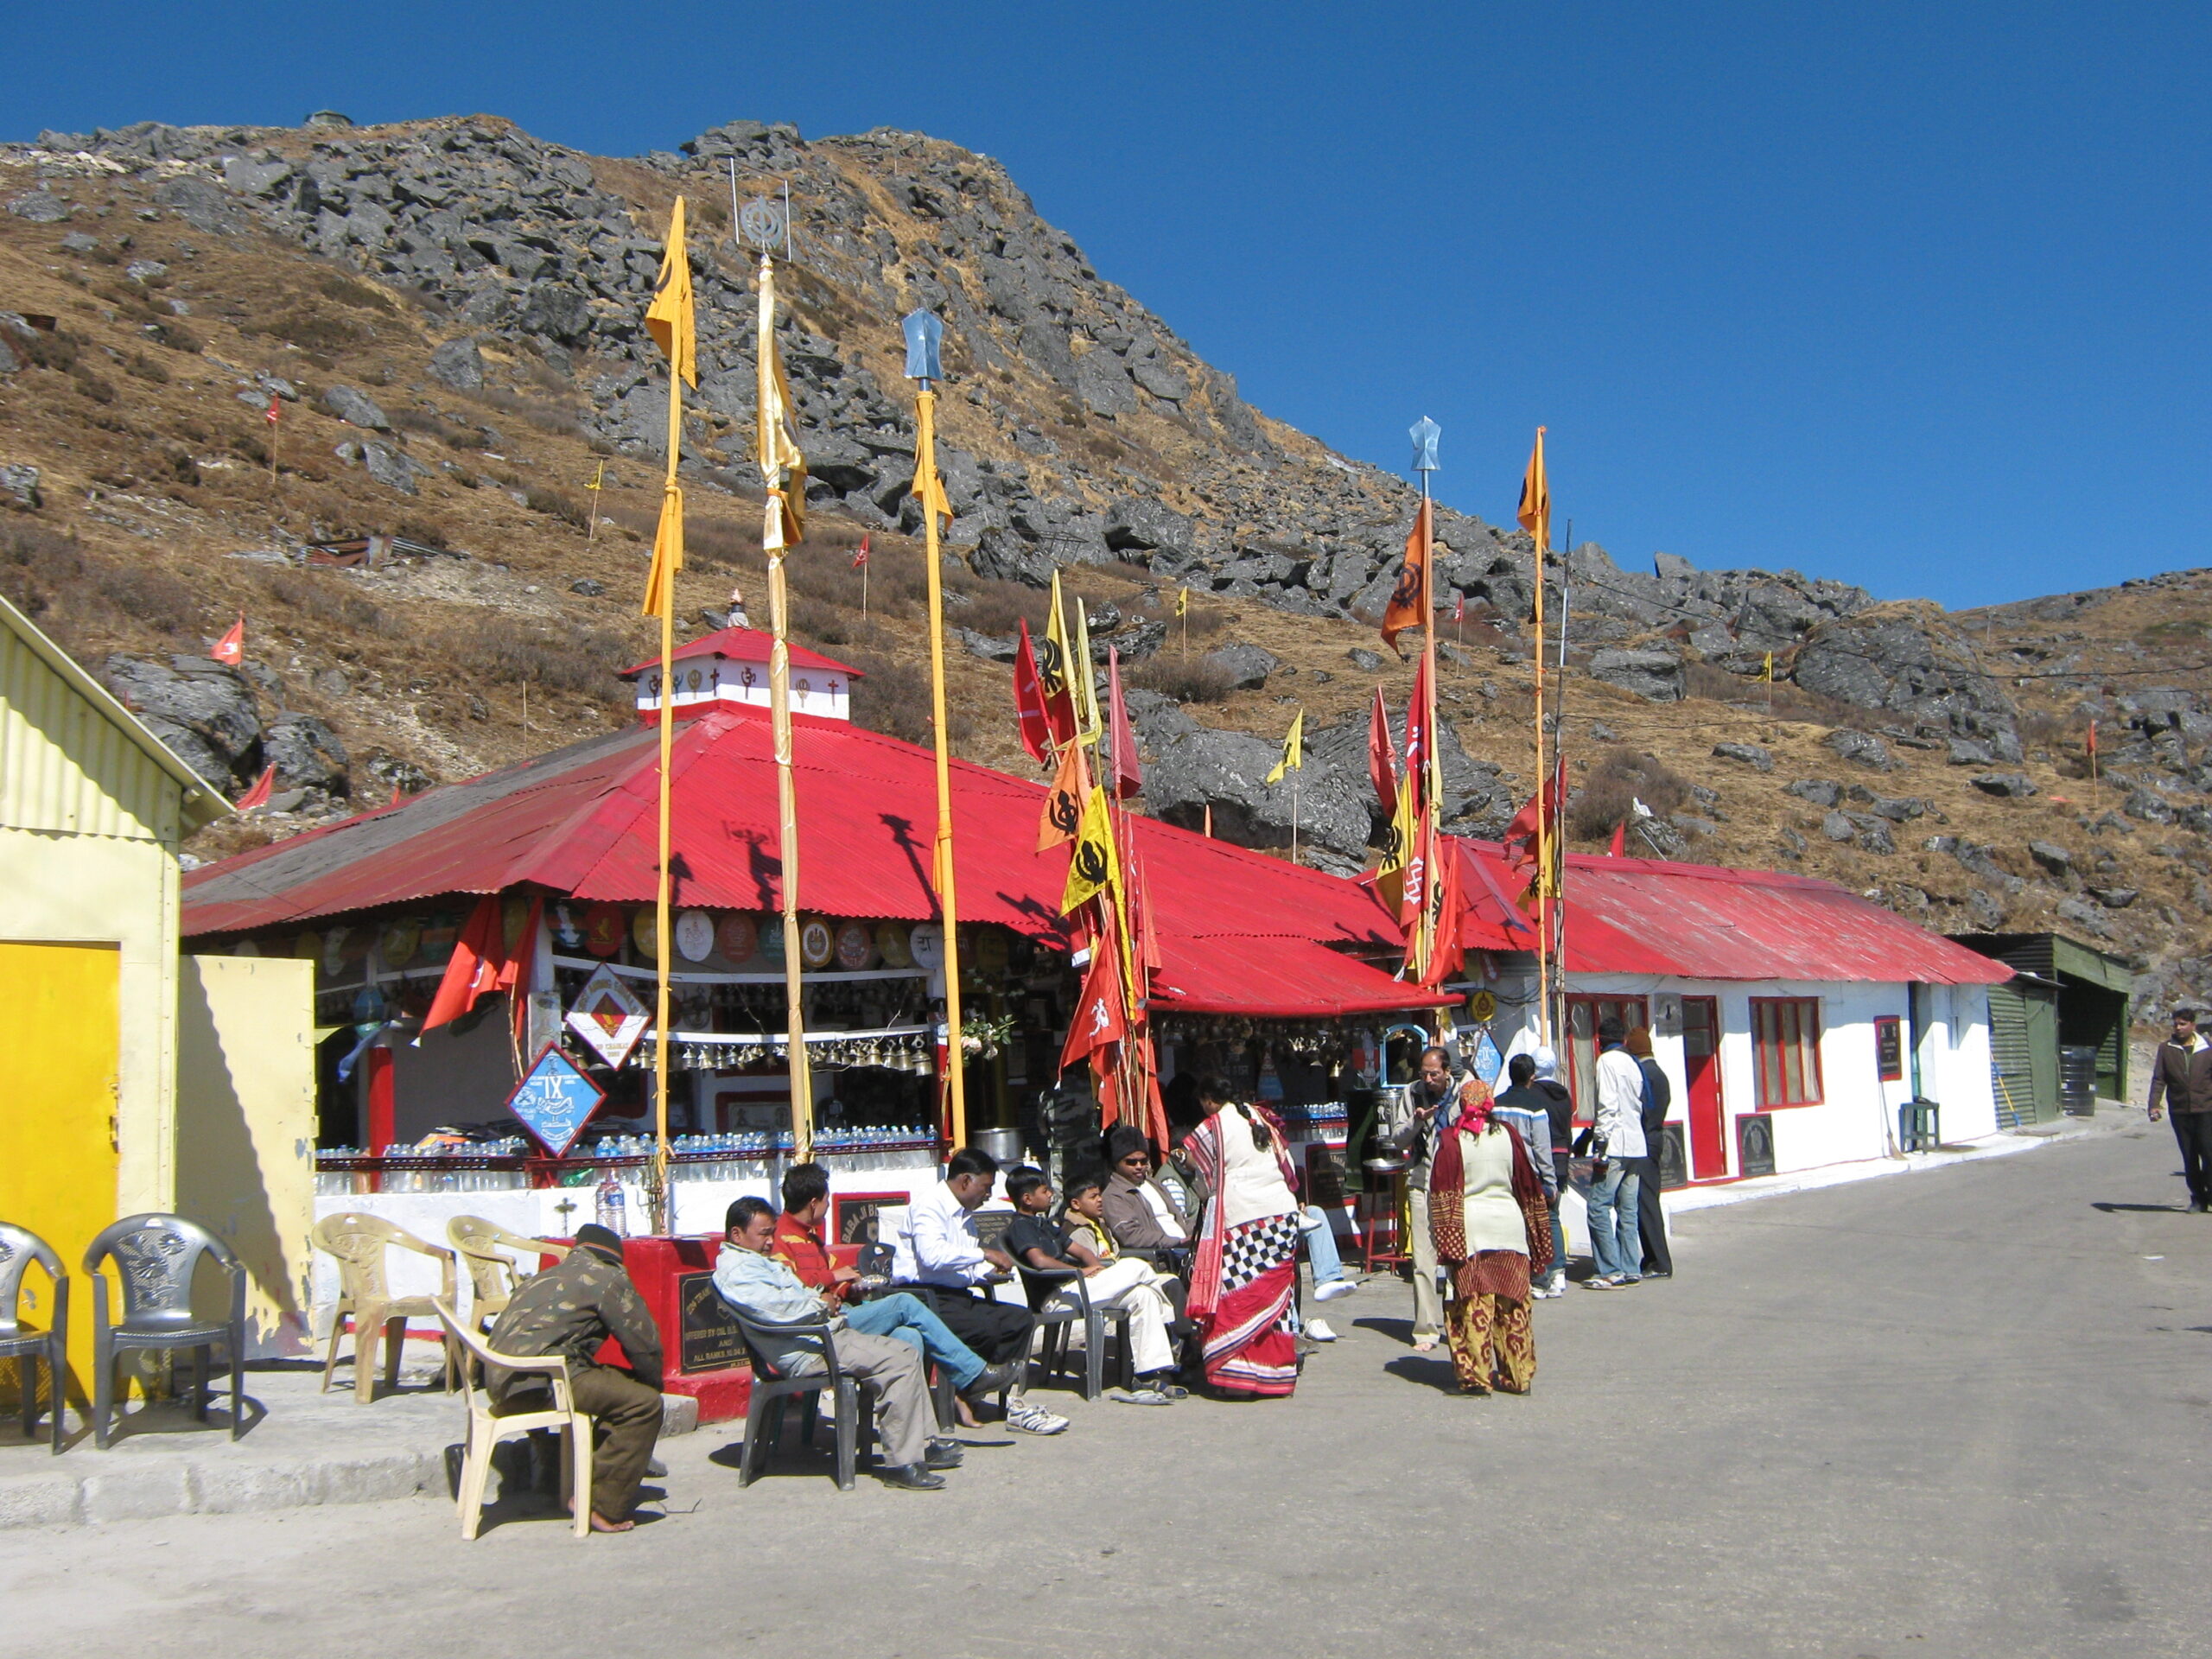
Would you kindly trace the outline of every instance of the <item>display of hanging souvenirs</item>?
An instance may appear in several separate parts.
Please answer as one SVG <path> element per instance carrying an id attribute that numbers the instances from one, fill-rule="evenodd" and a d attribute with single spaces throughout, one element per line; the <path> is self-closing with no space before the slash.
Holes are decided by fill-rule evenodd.
<path id="1" fill-rule="evenodd" d="M 585 947 L 592 955 L 604 958 L 610 958 L 620 953 L 625 932 L 625 918 L 620 908 L 611 904 L 594 904 L 586 912 L 583 923 Z"/>
<path id="2" fill-rule="evenodd" d="M 913 966 L 913 961 L 909 945 L 909 928 L 904 924 L 887 921 L 879 925 L 875 931 L 875 943 L 884 967 L 902 969 Z"/>
<path id="3" fill-rule="evenodd" d="M 626 1062 L 650 1021 L 646 1007 L 610 967 L 602 965 L 589 978 L 566 1017 L 566 1023 L 609 1065 L 619 1070 Z"/>
<path id="4" fill-rule="evenodd" d="M 505 1103 L 509 1109 L 555 1158 L 563 1157 L 606 1095 L 554 1046 L 549 1045 Z"/>
<path id="5" fill-rule="evenodd" d="M 831 960 L 834 950 L 834 938 L 829 925 L 818 918 L 809 918 L 803 922 L 800 933 L 802 963 L 804 967 L 817 969 L 826 967 Z"/>
<path id="6" fill-rule="evenodd" d="M 836 930 L 836 954 L 838 965 L 842 969 L 851 971 L 865 970 L 873 965 L 875 955 L 874 941 L 872 931 L 865 923 L 847 922 Z"/>
<path id="7" fill-rule="evenodd" d="M 754 955 L 758 940 L 757 925 L 753 916 L 745 912 L 732 912 L 723 916 L 716 925 L 715 940 L 717 949 L 724 960 L 734 965 L 741 964 Z"/>
<path id="8" fill-rule="evenodd" d="M 630 937 L 632 944 L 642 959 L 651 961 L 657 959 L 658 934 L 656 910 L 651 906 L 640 906 L 631 917 Z"/>

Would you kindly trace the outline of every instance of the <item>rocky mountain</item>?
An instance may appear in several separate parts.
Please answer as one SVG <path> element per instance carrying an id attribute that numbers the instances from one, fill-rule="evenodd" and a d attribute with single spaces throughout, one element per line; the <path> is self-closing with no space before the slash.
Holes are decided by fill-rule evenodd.
<path id="1" fill-rule="evenodd" d="M 478 116 L 360 130 L 328 117 L 298 129 L 137 127 L 0 145 L 0 587 L 38 611 L 198 765 L 231 788 L 275 766 L 286 816 L 213 831 L 208 849 L 503 760 L 627 716 L 611 671 L 645 652 L 632 607 L 664 439 L 666 375 L 641 326 L 672 198 L 690 201 L 702 372 L 683 442 L 701 625 L 758 572 L 757 490 L 746 461 L 754 385 L 753 258 L 732 237 L 732 198 L 791 207 L 779 338 L 811 466 L 817 559 L 797 563 L 796 631 L 869 671 L 861 717 L 919 737 L 912 690 L 921 648 L 911 416 L 897 318 L 921 304 L 946 320 L 941 456 L 952 501 L 958 745 L 977 759 L 1017 765 L 1002 706 L 1012 634 L 1057 568 L 1097 611 L 1097 645 L 1134 664 L 1154 810 L 1262 845 L 1286 845 L 1294 811 L 1305 857 L 1357 868 L 1375 835 L 1363 776 L 1365 703 L 1378 682 L 1402 707 L 1407 669 L 1376 652 L 1370 624 L 1389 587 L 1414 503 L 1408 486 L 1255 410 L 1163 321 L 1099 274 L 994 162 L 920 135 L 887 130 L 807 141 L 791 128 L 733 121 L 668 154 L 596 158 Z M 1586 845 L 1643 801 L 1639 846 L 1675 856 L 1802 864 L 1943 928 L 2056 925 L 2105 941 L 2185 982 L 2204 955 L 2212 721 L 2201 696 L 2206 586 L 2196 574 L 1960 615 L 1787 571 L 1706 571 L 1667 553 L 1633 570 L 1585 543 L 1542 573 L 1571 634 L 1563 722 Z M 1527 793 L 1532 549 L 1524 535 L 1441 512 L 1439 601 L 1448 615 L 1443 685 L 1452 827 L 1494 833 Z M 1310 760 L 1295 789 L 1263 785 L 1292 702 L 1307 709 Z M 223 670 L 204 650 L 237 612 L 251 617 L 245 668 Z M 2082 788 L 2089 721 L 2104 741 L 2094 791 Z M 870 597 L 842 553 L 871 537 Z"/>

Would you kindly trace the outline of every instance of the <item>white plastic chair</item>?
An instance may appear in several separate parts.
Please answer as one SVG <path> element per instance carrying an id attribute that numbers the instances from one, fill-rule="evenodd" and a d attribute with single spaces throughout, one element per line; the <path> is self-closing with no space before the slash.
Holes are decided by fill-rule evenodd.
<path id="1" fill-rule="evenodd" d="M 448 1298 L 435 1298 L 433 1304 L 452 1341 L 459 1344 L 465 1357 L 463 1382 L 468 1412 L 468 1437 L 457 1500 L 464 1541 L 476 1539 L 494 1448 L 500 1440 L 545 1427 L 562 1431 L 563 1484 L 571 1497 L 575 1535 L 582 1538 L 589 1533 L 593 1472 L 593 1424 L 589 1415 L 574 1408 L 567 1361 L 560 1357 L 526 1357 L 499 1354 L 463 1325 Z M 553 1394 L 550 1410 L 502 1415 L 494 1414 L 481 1371 L 486 1366 L 547 1376 Z"/>

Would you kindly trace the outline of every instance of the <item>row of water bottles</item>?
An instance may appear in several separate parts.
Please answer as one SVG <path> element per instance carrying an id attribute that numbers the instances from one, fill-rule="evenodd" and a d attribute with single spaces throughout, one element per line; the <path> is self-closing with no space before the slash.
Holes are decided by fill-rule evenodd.
<path id="1" fill-rule="evenodd" d="M 761 1177 L 765 1160 L 790 1156 L 794 1141 L 789 1131 L 735 1131 L 674 1137 L 671 1146 L 679 1160 L 671 1166 L 671 1179 L 690 1182 L 732 1181 Z"/>

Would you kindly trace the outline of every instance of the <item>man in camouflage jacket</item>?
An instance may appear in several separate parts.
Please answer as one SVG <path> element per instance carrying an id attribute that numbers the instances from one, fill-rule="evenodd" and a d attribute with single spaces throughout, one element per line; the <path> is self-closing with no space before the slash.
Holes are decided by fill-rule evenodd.
<path id="1" fill-rule="evenodd" d="M 609 1229 L 589 1224 L 578 1230 L 575 1245 L 563 1262 L 524 1281 L 495 1323 L 487 1343 L 497 1352 L 521 1357 L 559 1356 L 568 1361 L 575 1408 L 591 1415 L 594 1428 L 591 1525 L 600 1531 L 628 1531 L 639 1485 L 651 1460 L 662 1419 L 663 1351 L 658 1330 L 622 1265 L 620 1240 Z M 505 1415 L 550 1408 L 550 1384 L 542 1375 L 488 1368 L 486 1387 L 495 1414 Z M 628 1371 L 599 1363 L 595 1353 L 611 1334 L 631 1362 Z"/>

